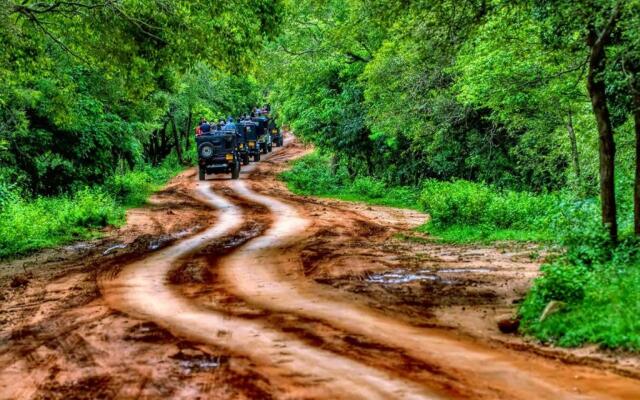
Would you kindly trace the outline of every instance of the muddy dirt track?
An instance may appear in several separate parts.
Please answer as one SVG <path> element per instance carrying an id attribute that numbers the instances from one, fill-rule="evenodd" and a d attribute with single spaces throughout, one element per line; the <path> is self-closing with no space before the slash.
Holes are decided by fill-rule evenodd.
<path id="1" fill-rule="evenodd" d="M 495 321 L 512 314 L 538 269 L 537 249 L 527 246 L 469 247 L 444 246 L 410 231 L 427 217 L 416 212 L 294 196 L 274 178 L 290 161 L 308 151 L 291 139 L 287 145 L 244 170 L 237 182 L 220 175 L 199 183 L 194 170 L 181 174 L 153 198 L 147 207 L 129 212 L 126 227 L 107 233 L 105 239 L 49 251 L 0 265 L 0 399 L 127 399 L 131 398 L 310 399 L 640 399 L 640 370 L 635 356 L 584 349 L 573 351 L 554 349 L 498 332 Z"/>

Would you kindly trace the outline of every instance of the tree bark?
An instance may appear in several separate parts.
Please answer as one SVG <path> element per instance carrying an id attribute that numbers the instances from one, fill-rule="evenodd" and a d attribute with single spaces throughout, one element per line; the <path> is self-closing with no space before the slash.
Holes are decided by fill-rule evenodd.
<path id="1" fill-rule="evenodd" d="M 184 130 L 185 148 L 188 152 L 190 149 L 191 140 L 190 142 L 191 135 L 191 130 L 193 122 L 193 114 L 191 109 L 189 109 L 189 111 L 185 129 Z"/>
<path id="2" fill-rule="evenodd" d="M 171 118 L 172 128 L 175 147 L 178 157 L 180 164 L 184 164 L 184 161 L 182 151 L 182 147 L 181 142 L 179 137 L 179 133 L 175 119 L 175 118 L 172 114 Z"/>
<path id="3" fill-rule="evenodd" d="M 587 43 L 590 48 L 587 86 L 597 124 L 599 136 L 599 160 L 600 190 L 602 221 L 604 225 L 608 230 L 611 242 L 616 244 L 618 240 L 618 234 L 615 195 L 615 170 L 614 166 L 615 156 L 615 146 L 606 93 L 606 88 L 603 75 L 605 71 L 606 61 L 605 47 L 620 15 L 620 4 L 617 3 L 608 22 L 602 32 L 598 34 L 593 26 L 588 27 Z"/>
<path id="4" fill-rule="evenodd" d="M 339 160 L 337 154 L 333 153 L 335 154 L 332 154 L 330 163 L 331 175 L 335 176 L 337 172 L 339 165 Z"/>
<path id="5" fill-rule="evenodd" d="M 579 182 L 581 176 L 581 172 L 579 159 L 579 155 L 577 147 L 577 141 L 572 119 L 572 114 L 570 109 L 568 112 L 567 130 L 571 146 L 572 159 L 576 176 Z"/>
<path id="6" fill-rule="evenodd" d="M 636 236 L 640 236 L 640 81 L 635 88 L 634 99 L 634 112 L 635 134 L 636 147 L 634 194 L 634 232 Z"/>

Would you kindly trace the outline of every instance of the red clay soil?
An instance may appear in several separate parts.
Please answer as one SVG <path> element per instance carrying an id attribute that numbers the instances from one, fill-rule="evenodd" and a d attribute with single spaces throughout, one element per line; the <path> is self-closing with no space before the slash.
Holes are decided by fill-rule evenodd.
<path id="1" fill-rule="evenodd" d="M 512 315 L 538 270 L 540 262 L 536 247 L 507 245 L 485 247 L 441 245 L 410 230 L 427 218 L 417 212 L 292 195 L 275 177 L 289 161 L 309 151 L 293 140 L 258 163 L 245 168 L 237 182 L 220 175 L 199 183 L 193 169 L 177 177 L 144 208 L 129 211 L 126 227 L 109 232 L 100 240 L 44 251 L 28 258 L 0 264 L 0 399 L 139 398 L 218 398 L 223 399 L 376 398 L 551 399 L 576 398 L 631 399 L 640 398 L 640 372 L 637 356 L 603 352 L 596 349 L 560 350 L 499 331 L 496 321 Z"/>

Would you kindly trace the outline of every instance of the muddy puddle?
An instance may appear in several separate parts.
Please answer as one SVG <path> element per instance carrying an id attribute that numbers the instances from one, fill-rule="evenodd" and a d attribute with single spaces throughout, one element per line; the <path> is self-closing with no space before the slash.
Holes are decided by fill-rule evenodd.
<path id="1" fill-rule="evenodd" d="M 150 250 L 157 250 L 166 246 L 197 231 L 201 226 L 196 226 L 191 228 L 182 230 L 173 234 L 169 235 L 165 235 L 157 239 L 150 242 L 148 248 Z"/>
<path id="2" fill-rule="evenodd" d="M 214 355 L 205 353 L 195 349 L 182 349 L 177 353 L 170 357 L 178 361 L 181 369 L 184 374 L 188 374 L 202 372 L 206 372 L 217 369 L 229 361 L 229 357 L 225 355 Z"/>
<path id="3" fill-rule="evenodd" d="M 364 281 L 377 284 L 392 285 L 396 285 L 407 284 L 417 282 L 433 282 L 448 285 L 452 285 L 459 282 L 451 279 L 445 279 L 440 275 L 463 274 L 485 274 L 494 271 L 488 268 L 447 268 L 445 269 L 423 269 L 419 270 L 397 269 L 376 273 L 369 273 L 364 277 Z"/>
<path id="4" fill-rule="evenodd" d="M 110 254 L 120 249 L 124 249 L 127 248 L 127 244 L 117 244 L 107 248 L 102 254 L 105 256 Z"/>
<path id="5" fill-rule="evenodd" d="M 442 277 L 440 277 L 429 270 L 415 271 L 410 271 L 402 269 L 387 271 L 386 272 L 369 274 L 366 276 L 365 281 L 373 283 L 384 284 L 403 284 L 415 282 L 432 281 L 440 281 Z"/>
<path id="6" fill-rule="evenodd" d="M 471 274 L 480 274 L 489 273 L 495 271 L 495 269 L 483 268 L 449 268 L 445 269 L 439 269 L 436 271 L 437 273 L 450 274 L 462 273 Z"/>

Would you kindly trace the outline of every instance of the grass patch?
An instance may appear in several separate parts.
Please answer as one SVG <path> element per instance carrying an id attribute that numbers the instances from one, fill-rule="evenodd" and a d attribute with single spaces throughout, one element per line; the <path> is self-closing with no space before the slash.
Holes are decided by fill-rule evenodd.
<path id="1" fill-rule="evenodd" d="M 292 162 L 290 169 L 280 174 L 280 178 L 284 181 L 292 192 L 301 195 L 309 195 L 346 201 L 363 202 L 368 204 L 419 210 L 418 199 L 420 195 L 420 189 L 415 187 L 390 187 L 378 180 L 368 177 L 359 177 L 354 180 L 350 179 L 345 168 L 339 167 L 333 174 L 329 164 L 329 158 L 316 152 L 310 154 Z"/>
<path id="2" fill-rule="evenodd" d="M 446 243 L 465 244 L 481 243 L 483 244 L 506 241 L 521 242 L 547 242 L 551 240 L 550 234 L 546 231 L 538 232 L 534 232 L 526 230 L 506 229 L 495 229 L 485 226 L 470 226 L 456 225 L 445 227 L 436 228 L 431 223 L 427 223 L 415 229 L 423 233 L 427 233 L 434 236 L 440 242 Z"/>
<path id="3" fill-rule="evenodd" d="M 416 229 L 421 232 L 431 234 L 440 241 L 451 243 L 468 243 L 502 241 L 538 242 L 551 240 L 552 235 L 549 229 L 549 219 L 556 214 L 557 197 L 549 195 L 538 196 L 523 192 L 501 191 L 487 185 L 465 181 L 443 182 L 429 180 L 416 187 L 406 187 L 390 186 L 379 180 L 369 177 L 358 177 L 354 180 L 350 179 L 344 168 L 340 167 L 333 174 L 329 164 L 329 158 L 314 152 L 293 162 L 291 168 L 281 174 L 289 189 L 296 194 L 307 195 L 400 208 L 412 209 L 428 213 L 431 217 L 430 222 Z"/>
<path id="4" fill-rule="evenodd" d="M 126 208 L 139 206 L 145 203 L 149 195 L 160 188 L 172 177 L 183 169 L 173 158 L 169 158 L 163 164 L 156 168 L 147 167 L 111 177 L 105 184 L 100 186 L 83 188 L 71 194 L 57 197 L 42 197 L 34 199 L 25 199 L 13 194 L 5 194 L 0 204 L 0 259 L 23 255 L 37 250 L 80 240 L 90 239 L 100 236 L 99 229 L 109 225 L 120 226 L 125 222 L 125 214 Z"/>
<path id="5" fill-rule="evenodd" d="M 500 190 L 484 184 L 460 180 L 449 182 L 428 180 L 423 183 L 423 188 L 419 200 L 420 207 L 431 216 L 429 223 L 419 228 L 423 232 L 433 234 L 445 242 L 462 243 L 505 241 L 534 242 L 545 242 L 551 240 L 553 236 L 550 229 L 553 220 L 557 218 L 559 199 L 554 195 L 535 195 L 530 193 Z"/>
<path id="6" fill-rule="evenodd" d="M 637 317 L 640 311 L 640 263 L 638 259 L 628 260 L 629 252 L 623 246 L 623 250 L 617 250 L 613 258 L 606 262 L 590 264 L 576 260 L 570 253 L 541 268 L 543 273 L 535 282 L 519 310 L 522 320 L 521 331 L 545 342 L 565 347 L 575 347 L 590 343 L 598 344 L 601 348 L 622 349 L 636 351 L 640 350 L 640 321 Z M 541 316 L 545 307 L 552 301 L 561 302 L 562 306 L 558 311 L 541 320 Z M 634 241 L 634 247 L 638 248 L 638 243 Z"/>

